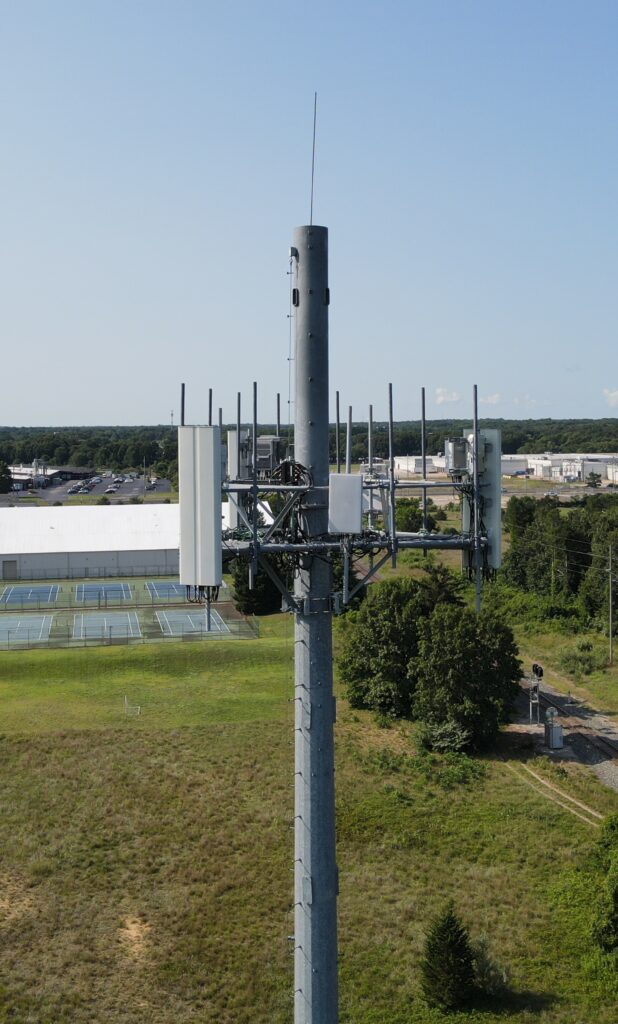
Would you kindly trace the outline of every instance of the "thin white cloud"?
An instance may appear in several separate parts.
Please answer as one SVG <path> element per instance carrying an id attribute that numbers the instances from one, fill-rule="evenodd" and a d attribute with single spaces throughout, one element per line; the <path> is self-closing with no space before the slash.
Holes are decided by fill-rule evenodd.
<path id="1" fill-rule="evenodd" d="M 618 407 L 618 389 L 613 389 L 603 388 L 603 394 L 607 404 L 611 407 Z"/>
<path id="2" fill-rule="evenodd" d="M 523 396 L 515 396 L 513 399 L 513 404 L 516 406 L 522 406 L 526 409 L 530 409 L 536 405 L 536 401 L 533 397 L 528 394 L 524 394 Z"/>
<path id="3" fill-rule="evenodd" d="M 491 405 L 495 405 L 499 403 L 501 397 L 500 393 L 495 393 L 485 397 L 481 397 L 480 402 L 482 404 Z"/>
<path id="4" fill-rule="evenodd" d="M 436 404 L 440 405 L 448 403 L 456 403 L 460 401 L 460 396 L 458 392 L 454 391 L 448 391 L 448 389 L 441 387 L 435 388 Z"/>

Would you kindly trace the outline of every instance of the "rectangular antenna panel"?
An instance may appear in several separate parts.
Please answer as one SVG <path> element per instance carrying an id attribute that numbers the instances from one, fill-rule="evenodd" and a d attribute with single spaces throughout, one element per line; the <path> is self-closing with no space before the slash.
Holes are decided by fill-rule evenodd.
<path id="1" fill-rule="evenodd" d="M 489 568 L 498 569 L 502 563 L 502 523 L 501 500 L 501 431 L 497 429 L 484 428 L 481 432 L 481 437 L 484 442 L 484 463 L 483 474 L 481 478 L 483 500 L 484 498 L 483 519 L 489 542 L 488 559 Z"/>
<path id="2" fill-rule="evenodd" d="M 190 586 L 219 586 L 222 581 L 222 519 L 221 496 L 221 439 L 219 427 L 199 426 L 184 426 L 178 428 L 179 504 L 180 512 L 180 583 Z"/>
<path id="3" fill-rule="evenodd" d="M 501 430 L 484 428 L 479 431 L 479 482 L 482 500 L 482 530 L 489 543 L 487 551 L 487 564 L 489 568 L 498 569 L 502 563 L 501 456 Z M 468 501 L 464 496 L 462 507 L 462 532 L 467 535 L 473 528 Z M 467 552 L 463 552 L 463 564 L 465 568 L 469 563 Z"/>
<path id="4" fill-rule="evenodd" d="M 238 432 L 235 428 L 227 431 L 227 476 L 228 480 L 232 480 L 236 479 L 238 471 Z M 234 531 L 238 525 L 238 512 L 237 503 L 240 496 L 236 493 L 232 495 L 228 494 L 228 528 Z"/>
<path id="5" fill-rule="evenodd" d="M 329 495 L 328 524 L 329 534 L 360 534 L 362 530 L 362 474 L 329 474 Z"/>

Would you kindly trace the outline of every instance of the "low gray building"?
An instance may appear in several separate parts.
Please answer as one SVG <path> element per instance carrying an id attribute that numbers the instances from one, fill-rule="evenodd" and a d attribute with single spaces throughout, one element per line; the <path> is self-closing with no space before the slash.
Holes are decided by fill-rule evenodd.
<path id="1" fill-rule="evenodd" d="M 138 505 L 13 508 L 0 508 L 0 579 L 5 580 L 92 578 L 118 576 L 177 575 L 179 564 L 179 505 L 155 504 Z"/>

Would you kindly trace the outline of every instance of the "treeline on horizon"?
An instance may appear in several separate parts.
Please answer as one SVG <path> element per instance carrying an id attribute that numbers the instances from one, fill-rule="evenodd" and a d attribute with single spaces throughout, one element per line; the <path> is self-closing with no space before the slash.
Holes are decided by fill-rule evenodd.
<path id="1" fill-rule="evenodd" d="M 0 460 L 10 464 L 31 463 L 35 458 L 52 466 L 65 465 L 115 469 L 138 469 L 144 465 L 162 476 L 174 475 L 177 457 L 177 428 L 170 425 L 153 426 L 103 426 L 47 428 L 43 427 L 0 427 Z M 480 426 L 501 428 L 503 452 L 509 454 L 523 453 L 618 452 L 618 418 L 597 419 L 530 419 L 526 420 L 480 419 Z M 445 438 L 459 435 L 471 426 L 470 420 L 459 419 L 427 420 L 427 454 L 432 455 L 443 451 Z M 421 454 L 421 421 L 401 421 L 394 424 L 394 454 L 400 456 Z M 355 422 L 352 427 L 352 461 L 358 462 L 367 457 L 367 422 Z M 374 423 L 373 439 L 374 455 L 381 458 L 388 456 L 388 425 L 384 422 Z M 275 424 L 260 424 L 259 433 L 275 433 Z M 335 426 L 331 424 L 331 458 L 335 458 Z M 341 424 L 340 449 L 342 457 L 345 449 L 345 425 Z M 286 425 L 282 430 L 284 438 L 289 431 Z"/>

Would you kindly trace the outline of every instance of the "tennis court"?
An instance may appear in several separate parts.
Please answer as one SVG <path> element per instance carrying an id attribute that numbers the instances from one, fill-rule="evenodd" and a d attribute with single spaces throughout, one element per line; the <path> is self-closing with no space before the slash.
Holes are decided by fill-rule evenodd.
<path id="1" fill-rule="evenodd" d="M 16 586 L 6 586 L 0 595 L 0 604 L 46 603 L 53 604 L 57 601 L 60 591 L 59 585 L 40 585 L 30 586 L 26 585 Z"/>
<path id="2" fill-rule="evenodd" d="M 146 587 L 152 597 L 156 599 L 167 600 L 178 598 L 186 601 L 186 587 L 180 583 L 161 581 L 150 581 L 146 583 Z"/>
<path id="3" fill-rule="evenodd" d="M 136 612 L 95 612 L 84 614 L 78 614 L 74 615 L 73 639 L 103 638 L 107 639 L 131 637 L 142 637 L 139 620 Z"/>
<path id="4" fill-rule="evenodd" d="M 130 585 L 122 582 L 116 582 L 114 583 L 84 583 L 76 585 L 76 601 L 81 603 L 98 601 L 104 603 L 131 600 L 132 594 Z"/>
<path id="5" fill-rule="evenodd" d="M 17 643 L 26 643 L 46 642 L 49 637 L 53 620 L 53 615 L 34 615 L 20 616 L 7 614 L 0 617 L 0 643 L 12 644 Z"/>
<path id="6" fill-rule="evenodd" d="M 229 633 L 229 629 L 219 614 L 212 608 L 210 616 L 210 631 L 208 628 L 207 613 L 203 610 L 192 612 L 171 610 L 156 612 L 156 616 L 163 634 L 167 636 L 182 636 L 188 634 L 203 634 L 208 632 Z"/>

